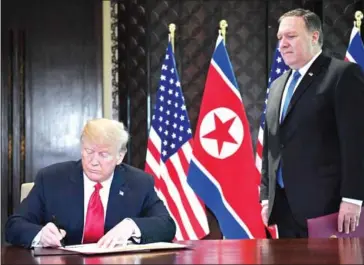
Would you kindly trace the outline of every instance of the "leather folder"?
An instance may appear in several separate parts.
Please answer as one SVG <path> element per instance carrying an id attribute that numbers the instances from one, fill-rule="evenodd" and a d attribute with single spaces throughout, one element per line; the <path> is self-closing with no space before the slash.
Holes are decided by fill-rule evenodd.
<path id="1" fill-rule="evenodd" d="M 338 213 L 335 213 L 315 218 L 308 219 L 307 223 L 308 227 L 308 234 L 309 238 L 339 238 L 360 237 L 364 237 L 364 206 L 361 211 L 361 215 L 359 221 L 359 226 L 356 227 L 355 231 L 350 231 L 348 235 L 344 232 L 338 232 Z"/>

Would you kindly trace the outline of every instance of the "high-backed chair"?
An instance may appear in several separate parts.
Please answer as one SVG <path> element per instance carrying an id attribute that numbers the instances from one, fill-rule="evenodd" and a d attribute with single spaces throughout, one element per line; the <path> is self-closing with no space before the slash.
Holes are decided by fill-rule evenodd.
<path id="1" fill-rule="evenodd" d="M 21 186 L 21 192 L 20 201 L 21 203 L 23 199 L 26 198 L 33 187 L 34 186 L 34 182 L 30 182 L 28 183 L 23 183 Z"/>

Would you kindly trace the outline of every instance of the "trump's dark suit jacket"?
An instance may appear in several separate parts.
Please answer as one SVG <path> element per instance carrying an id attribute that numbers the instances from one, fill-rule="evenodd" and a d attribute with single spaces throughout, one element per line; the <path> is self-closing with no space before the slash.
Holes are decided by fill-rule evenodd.
<path id="1" fill-rule="evenodd" d="M 8 219 L 5 228 L 6 239 L 9 243 L 26 247 L 30 247 L 33 239 L 45 224 L 52 221 L 52 215 L 55 215 L 59 224 L 67 233 L 65 240 L 65 244 L 80 244 L 82 239 L 84 222 L 84 200 L 83 173 L 81 161 L 70 161 L 49 166 L 39 171 L 33 188 L 26 199 L 20 205 L 15 214 Z M 170 241 L 175 237 L 176 226 L 164 205 L 154 191 L 154 182 L 151 176 L 140 170 L 127 165 L 121 164 L 115 169 L 110 191 L 105 221 L 105 233 L 125 218 L 131 218 L 141 230 L 141 243 L 145 243 L 161 241 Z"/>
<path id="2" fill-rule="evenodd" d="M 276 173 L 281 160 L 283 177 L 287 199 L 295 219 L 302 225 L 306 225 L 307 218 L 316 217 L 338 211 L 342 197 L 363 200 L 364 196 L 364 75 L 358 65 L 328 57 L 321 54 L 313 63 L 296 89 L 289 105 L 286 116 L 283 122 L 279 123 L 281 101 L 285 85 L 292 71 L 289 71 L 276 80 L 272 84 L 267 106 L 263 153 L 261 191 L 261 200 L 268 199 L 269 203 L 268 213 L 270 217 L 275 197 L 276 183 Z"/>

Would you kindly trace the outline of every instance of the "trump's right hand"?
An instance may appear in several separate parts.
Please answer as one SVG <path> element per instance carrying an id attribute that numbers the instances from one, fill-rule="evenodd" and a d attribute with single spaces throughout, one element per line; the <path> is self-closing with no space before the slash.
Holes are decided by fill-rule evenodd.
<path id="1" fill-rule="evenodd" d="M 66 233 L 63 229 L 59 230 L 58 229 L 54 223 L 49 222 L 43 227 L 41 231 L 40 242 L 39 242 L 42 246 L 43 247 L 58 247 L 62 246 L 60 241 L 65 237 Z"/>
<path id="2" fill-rule="evenodd" d="M 261 215 L 264 225 L 267 226 L 268 224 L 268 204 L 263 204 L 262 206 Z"/>

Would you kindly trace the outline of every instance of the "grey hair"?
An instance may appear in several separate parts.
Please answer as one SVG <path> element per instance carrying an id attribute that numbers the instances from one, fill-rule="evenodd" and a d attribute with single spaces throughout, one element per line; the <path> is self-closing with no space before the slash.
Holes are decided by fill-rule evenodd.
<path id="1" fill-rule="evenodd" d="M 323 45 L 323 37 L 322 24 L 320 19 L 318 15 L 311 11 L 300 8 L 298 8 L 287 12 L 280 17 L 278 21 L 280 23 L 284 18 L 289 17 L 302 17 L 304 20 L 307 30 L 310 32 L 318 31 L 319 32 L 319 36 L 318 43 L 321 48 Z"/>

